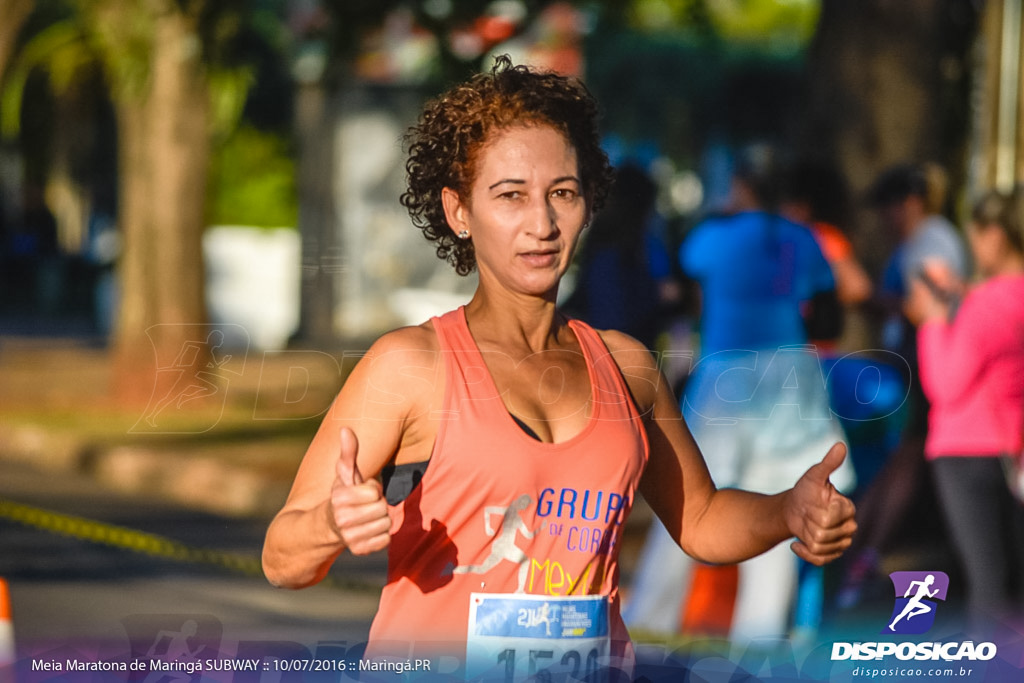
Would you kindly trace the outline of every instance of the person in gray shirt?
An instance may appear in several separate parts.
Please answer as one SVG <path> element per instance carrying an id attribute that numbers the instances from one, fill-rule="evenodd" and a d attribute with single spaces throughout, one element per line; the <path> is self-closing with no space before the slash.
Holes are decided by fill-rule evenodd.
<path id="1" fill-rule="evenodd" d="M 903 164 L 889 168 L 880 175 L 869 192 L 869 200 L 878 212 L 883 224 L 900 239 L 883 272 L 880 292 L 889 314 L 884 322 L 881 333 L 883 346 L 899 353 L 909 341 L 906 337 L 909 328 L 902 316 L 902 307 L 915 279 L 920 277 L 925 261 L 941 261 L 962 281 L 967 280 L 969 263 L 963 238 L 952 223 L 940 213 L 945 196 L 943 173 L 938 167 Z"/>

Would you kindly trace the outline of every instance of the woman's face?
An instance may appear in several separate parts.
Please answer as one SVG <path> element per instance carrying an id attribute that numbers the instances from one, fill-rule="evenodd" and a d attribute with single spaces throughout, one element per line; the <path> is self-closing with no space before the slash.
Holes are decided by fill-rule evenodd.
<path id="1" fill-rule="evenodd" d="M 979 271 L 984 274 L 990 274 L 996 269 L 1008 247 L 1005 237 L 999 225 L 980 224 L 975 222 L 971 224 L 967 233 L 975 264 Z"/>
<path id="2" fill-rule="evenodd" d="M 467 230 L 473 242 L 481 283 L 495 283 L 513 292 L 538 296 L 555 294 L 560 279 L 568 269 L 588 212 L 581 181 L 576 152 L 563 135 L 548 125 L 517 127 L 497 132 L 478 152 L 474 180 L 467 197 L 461 197 L 453 190 L 445 188 L 443 198 L 449 225 L 457 232 Z"/>

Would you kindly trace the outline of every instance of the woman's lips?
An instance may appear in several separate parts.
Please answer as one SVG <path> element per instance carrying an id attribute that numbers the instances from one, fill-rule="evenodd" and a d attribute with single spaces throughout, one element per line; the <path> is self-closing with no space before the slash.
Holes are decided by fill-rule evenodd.
<path id="1" fill-rule="evenodd" d="M 521 252 L 520 257 L 530 265 L 537 267 L 543 267 L 552 265 L 557 262 L 559 252 L 556 250 L 536 250 L 536 251 Z"/>

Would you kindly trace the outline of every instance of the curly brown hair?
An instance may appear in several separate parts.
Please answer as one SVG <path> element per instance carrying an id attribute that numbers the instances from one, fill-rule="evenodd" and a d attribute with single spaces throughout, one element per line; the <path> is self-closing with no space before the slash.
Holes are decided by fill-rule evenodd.
<path id="1" fill-rule="evenodd" d="M 459 240 L 447 222 L 441 200 L 442 188 L 449 187 L 465 198 L 475 178 L 475 164 L 479 151 L 495 132 L 519 125 L 547 125 L 563 133 L 576 151 L 584 196 L 591 214 L 596 212 L 602 204 L 610 186 L 612 174 L 608 158 L 600 146 L 596 102 L 582 82 L 577 79 L 514 65 L 508 56 L 499 56 L 489 73 L 478 74 L 426 104 L 418 122 L 404 137 L 409 154 L 406 164 L 407 190 L 401 195 L 401 203 L 407 208 L 413 223 L 436 248 L 436 256 L 449 262 L 459 275 L 467 275 L 477 267 L 472 240 Z"/>

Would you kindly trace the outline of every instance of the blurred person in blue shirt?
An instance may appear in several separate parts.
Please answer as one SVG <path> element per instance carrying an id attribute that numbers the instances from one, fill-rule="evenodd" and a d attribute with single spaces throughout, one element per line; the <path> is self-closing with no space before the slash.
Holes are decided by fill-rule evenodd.
<path id="1" fill-rule="evenodd" d="M 682 404 L 684 416 L 719 487 L 739 487 L 772 494 L 791 486 L 805 468 L 837 441 L 845 441 L 841 426 L 831 412 L 818 353 L 807 343 L 811 307 L 838 307 L 832 271 L 809 229 L 776 213 L 781 177 L 774 149 L 758 145 L 744 150 L 735 166 L 728 212 L 705 219 L 688 234 L 678 252 L 682 269 L 700 289 L 700 358 L 686 386 Z M 787 636 L 797 583 L 798 559 L 784 544 L 740 566 L 730 638 L 737 643 Z M 656 522 L 649 532 L 623 616 L 628 625 L 667 632 L 678 631 L 680 608 L 693 567 L 691 560 L 669 542 L 667 533 Z M 833 484 L 841 490 L 853 488 L 853 471 L 848 460 L 833 476 Z"/>

